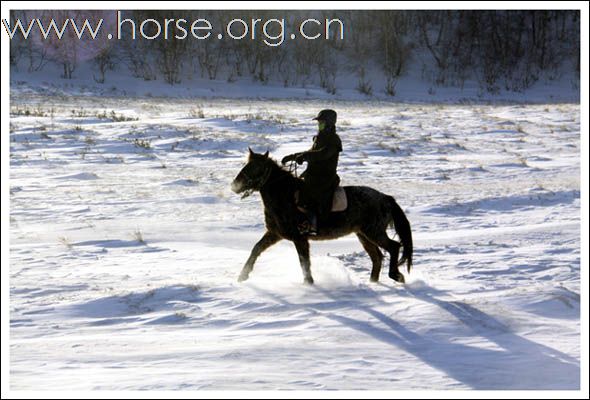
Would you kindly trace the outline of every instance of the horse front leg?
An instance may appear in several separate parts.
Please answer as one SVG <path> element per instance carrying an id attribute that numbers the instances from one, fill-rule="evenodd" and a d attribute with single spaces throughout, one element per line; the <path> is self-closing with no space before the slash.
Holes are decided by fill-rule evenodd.
<path id="1" fill-rule="evenodd" d="M 309 244 L 308 240 L 302 238 L 294 241 L 295 246 L 298 253 L 300 264 L 303 272 L 304 278 L 304 283 L 313 285 L 314 281 L 311 274 L 310 265 Z"/>
<path id="2" fill-rule="evenodd" d="M 252 272 L 254 264 L 259 255 L 267 249 L 282 239 L 279 236 L 271 232 L 267 231 L 259 241 L 254 246 L 249 257 L 241 271 L 238 280 L 240 282 L 247 280 L 249 278 L 249 274 Z"/>

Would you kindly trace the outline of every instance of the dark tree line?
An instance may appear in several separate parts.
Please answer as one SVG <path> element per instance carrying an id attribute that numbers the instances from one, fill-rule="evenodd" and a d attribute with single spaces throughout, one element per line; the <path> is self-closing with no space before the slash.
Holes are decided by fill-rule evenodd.
<path id="1" fill-rule="evenodd" d="M 358 91 L 369 94 L 376 90 L 395 96 L 397 80 L 408 72 L 409 65 L 421 69 L 421 78 L 438 86 L 462 86 L 468 78 L 477 80 L 482 89 L 493 93 L 503 89 L 515 91 L 525 90 L 541 78 L 554 79 L 564 72 L 573 71 L 579 80 L 580 60 L 580 11 L 548 10 L 516 10 L 358 11 L 160 11 L 124 11 L 124 17 L 140 21 L 150 18 L 164 23 L 165 18 L 193 20 L 206 17 L 218 30 L 235 17 L 247 22 L 260 17 L 256 40 L 251 40 L 249 35 L 240 40 L 210 38 L 206 40 L 163 38 L 148 40 L 140 36 L 132 41 L 129 25 L 123 27 L 123 40 L 104 40 L 81 41 L 70 34 L 61 40 L 24 39 L 18 34 L 11 42 L 10 62 L 12 66 L 33 71 L 41 70 L 50 62 L 59 64 L 63 68 L 62 78 L 72 78 L 80 61 L 92 61 L 95 81 L 104 84 L 112 70 L 128 69 L 135 77 L 147 80 L 161 79 L 173 86 L 194 78 L 225 79 L 231 82 L 246 77 L 264 83 L 272 80 L 281 82 L 284 86 L 318 84 L 330 93 L 337 93 L 337 76 L 347 73 L 356 76 Z M 309 40 L 290 40 L 289 35 L 306 18 L 338 18 L 344 23 L 344 40 L 337 38 Z M 32 18 L 96 18 L 103 17 L 107 11 L 43 11 L 12 11 L 11 24 L 19 17 L 24 23 Z M 263 43 L 262 23 L 271 18 L 285 18 L 287 32 L 284 43 L 275 47 Z M 373 79 L 377 69 L 385 79 L 384 87 L 374 87 Z M 155 34 L 156 27 L 152 24 L 144 31 L 148 35 Z M 278 34 L 278 26 L 271 24 L 270 34 Z"/>

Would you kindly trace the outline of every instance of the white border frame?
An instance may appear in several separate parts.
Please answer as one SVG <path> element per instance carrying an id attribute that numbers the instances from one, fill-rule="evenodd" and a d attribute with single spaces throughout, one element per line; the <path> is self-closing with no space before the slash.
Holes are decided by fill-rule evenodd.
<path id="1" fill-rule="evenodd" d="M 447 2 L 429 1 L 413 2 L 409 1 L 381 2 L 370 1 L 360 2 L 342 1 L 334 2 L 318 1 L 248 2 L 245 8 L 243 2 L 231 1 L 185 2 L 181 1 L 157 2 L 88 1 L 82 4 L 65 1 L 54 1 L 50 2 L 34 1 L 29 2 L 3 1 L 1 5 L 1 19 L 8 18 L 10 9 L 109 9 L 117 10 L 132 9 L 263 9 L 287 10 L 342 9 L 412 9 L 416 10 L 437 9 L 562 9 L 581 10 L 581 73 L 580 77 L 581 147 L 581 294 L 581 387 L 579 391 L 427 391 L 420 390 L 404 391 L 209 391 L 170 391 L 162 392 L 128 391 L 9 391 L 10 352 L 9 321 L 9 158 L 9 99 L 10 95 L 9 66 L 9 39 L 5 33 L 1 34 L 1 141 L 1 260 L 1 376 L 2 398 L 146 398 L 254 398 L 258 399 L 275 398 L 395 398 L 453 398 L 460 399 L 483 398 L 588 398 L 588 256 L 588 182 L 589 162 L 588 143 L 590 135 L 588 121 L 588 3 L 584 1 L 567 1 L 553 2 L 543 1 L 529 2 L 517 1 Z"/>

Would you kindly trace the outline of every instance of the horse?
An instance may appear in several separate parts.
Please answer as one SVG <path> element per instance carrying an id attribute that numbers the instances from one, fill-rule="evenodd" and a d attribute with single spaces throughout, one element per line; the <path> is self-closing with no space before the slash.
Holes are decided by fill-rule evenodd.
<path id="1" fill-rule="evenodd" d="M 248 148 L 249 153 L 246 165 L 241 170 L 231 184 L 232 191 L 245 197 L 256 191 L 260 192 L 264 208 L 266 232 L 254 246 L 238 278 L 239 282 L 247 280 L 259 255 L 276 243 L 284 239 L 293 242 L 297 251 L 306 284 L 313 284 L 309 251 L 309 240 L 329 240 L 355 233 L 373 263 L 369 281 L 378 282 L 384 256 L 380 247 L 390 254 L 389 277 L 400 283 L 405 283 L 404 275 L 398 270 L 398 266 L 407 263 L 407 272 L 410 273 L 412 264 L 413 244 L 410 224 L 405 214 L 393 197 L 366 186 L 344 186 L 349 206 L 342 212 L 331 212 L 319 221 L 317 234 L 312 236 L 300 233 L 297 226 L 301 221 L 302 215 L 296 204 L 295 193 L 303 187 L 303 180 L 296 177 L 271 158 L 268 151 L 264 154 L 256 153 Z M 386 229 L 393 224 L 401 243 L 388 237 Z M 402 258 L 398 260 L 400 247 L 403 247 Z"/>

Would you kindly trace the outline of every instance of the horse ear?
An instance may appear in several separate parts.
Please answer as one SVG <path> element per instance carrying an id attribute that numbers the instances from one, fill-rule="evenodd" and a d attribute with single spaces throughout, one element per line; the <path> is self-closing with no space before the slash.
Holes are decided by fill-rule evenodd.
<path id="1" fill-rule="evenodd" d="M 269 153 L 268 149 L 264 154 L 264 157 L 267 158 L 268 158 L 269 154 Z"/>
<path id="2" fill-rule="evenodd" d="M 249 155 L 253 155 L 254 153 L 250 147 L 248 147 Z"/>

